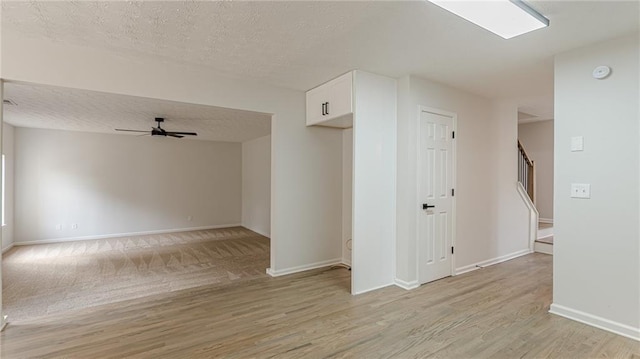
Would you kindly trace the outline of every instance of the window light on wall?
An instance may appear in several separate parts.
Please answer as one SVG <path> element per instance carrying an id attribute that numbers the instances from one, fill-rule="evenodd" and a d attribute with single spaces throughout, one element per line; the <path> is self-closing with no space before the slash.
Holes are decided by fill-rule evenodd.
<path id="1" fill-rule="evenodd" d="M 549 20 L 520 0 L 427 0 L 432 3 L 506 39 L 508 39 L 542 28 L 549 26 Z"/>

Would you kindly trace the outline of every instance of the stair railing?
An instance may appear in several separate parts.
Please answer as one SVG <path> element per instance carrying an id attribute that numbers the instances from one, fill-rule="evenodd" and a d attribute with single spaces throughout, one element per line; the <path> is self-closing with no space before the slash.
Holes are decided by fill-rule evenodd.
<path id="1" fill-rule="evenodd" d="M 528 156 L 524 148 L 518 139 L 518 181 L 522 184 L 533 203 L 535 204 L 535 169 L 534 162 Z"/>

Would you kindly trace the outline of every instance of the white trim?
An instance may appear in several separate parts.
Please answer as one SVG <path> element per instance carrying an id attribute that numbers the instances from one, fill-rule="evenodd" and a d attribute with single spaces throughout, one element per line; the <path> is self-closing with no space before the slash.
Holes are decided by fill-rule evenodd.
<path id="1" fill-rule="evenodd" d="M 228 224 L 208 226 L 171 229 L 147 231 L 99 235 L 76 237 L 58 238 L 38 240 L 28 241 L 17 241 L 13 244 L 17 246 L 39 244 L 56 243 L 78 241 L 113 238 L 144 235 L 173 233 L 200 230 L 218 229 L 222 228 L 237 227 L 243 227 L 238 223 L 233 224 Z"/>
<path id="2" fill-rule="evenodd" d="M 294 267 L 283 269 L 278 270 L 274 270 L 271 268 L 266 268 L 266 273 L 272 277 L 277 277 L 296 273 L 310 270 L 320 268 L 327 267 L 332 265 L 343 264 L 342 258 L 337 258 L 335 259 L 327 260 L 313 263 Z"/>
<path id="3" fill-rule="evenodd" d="M 529 248 L 498 257 L 491 259 L 464 266 L 456 269 L 455 273 L 458 275 L 473 271 L 485 267 L 501 263 L 522 256 L 532 253 L 532 252 Z"/>
<path id="4" fill-rule="evenodd" d="M 534 244 L 534 251 L 538 253 L 553 255 L 553 246 L 552 244 L 539 242 L 536 241 Z"/>
<path id="5" fill-rule="evenodd" d="M 8 251 L 12 248 L 13 248 L 15 244 L 13 243 L 11 243 L 11 244 L 7 246 L 8 247 L 2 249 L 2 254 L 6 253 Z"/>
<path id="6" fill-rule="evenodd" d="M 543 218 L 539 218 L 538 222 L 539 221 L 541 223 L 554 224 L 553 219 Z"/>
<path id="7" fill-rule="evenodd" d="M 352 295 L 357 295 L 366 293 L 380 289 L 385 288 L 389 286 L 396 284 L 392 282 L 393 283 L 382 284 L 382 285 L 371 288 L 368 288 L 365 290 L 357 292 L 353 292 Z"/>
<path id="8" fill-rule="evenodd" d="M 409 282 L 404 281 L 400 279 L 396 278 L 395 281 L 395 285 L 406 290 L 410 290 L 418 288 L 421 284 L 416 280 Z"/>
<path id="9" fill-rule="evenodd" d="M 447 111 L 422 105 L 418 105 L 418 112 L 416 122 L 416 144 L 417 149 L 415 166 L 416 172 L 416 195 L 419 196 L 420 190 L 419 168 L 420 164 L 420 146 L 421 142 L 420 134 L 421 118 L 422 112 L 426 112 L 452 118 L 452 131 L 457 132 L 457 113 Z M 420 237 L 419 224 L 421 211 L 416 211 L 416 235 L 415 239 L 416 247 L 416 274 L 417 282 L 420 283 Z M 457 188 L 457 138 L 452 140 L 452 166 L 451 170 L 452 184 L 453 189 Z M 455 248 L 456 239 L 457 197 L 452 195 L 452 219 L 451 242 L 451 246 Z M 455 263 L 455 251 L 451 256 L 451 261 L 450 276 L 456 276 Z M 416 208 L 420 208 L 421 200 L 416 197 Z"/>
<path id="10" fill-rule="evenodd" d="M 9 322 L 8 321 L 8 316 L 6 315 L 2 315 L 0 319 L 0 332 L 1 332 L 5 329 Z"/>
<path id="11" fill-rule="evenodd" d="M 551 304 L 549 312 L 550 313 L 588 325 L 594 327 L 620 335 L 629 338 L 640 341 L 640 328 L 633 327 L 604 318 L 587 313 L 557 304 Z"/>
<path id="12" fill-rule="evenodd" d="M 516 181 L 517 191 L 529 211 L 529 250 L 532 252 L 534 249 L 534 244 L 538 234 L 538 224 L 539 214 L 535 206 L 529 197 L 527 191 L 520 182 Z"/>

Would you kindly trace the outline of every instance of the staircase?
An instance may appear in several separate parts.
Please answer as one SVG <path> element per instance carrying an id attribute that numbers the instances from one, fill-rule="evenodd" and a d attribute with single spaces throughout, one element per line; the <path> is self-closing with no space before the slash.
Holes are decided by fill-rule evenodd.
<path id="1" fill-rule="evenodd" d="M 530 198 L 535 205 L 535 168 L 534 163 L 528 156 L 525 150 L 520 141 L 518 141 L 518 181 L 522 184 Z"/>
<path id="2" fill-rule="evenodd" d="M 533 206 L 535 209 L 535 163 L 529 157 L 520 141 L 518 141 L 518 179 L 530 201 L 528 206 Z M 552 255 L 553 253 L 553 224 L 538 222 L 537 237 L 534 243 L 534 251 Z M 536 213 L 536 221 L 537 219 L 537 211 L 534 209 Z"/>
<path id="3" fill-rule="evenodd" d="M 536 240 L 534 243 L 534 251 L 536 252 L 548 254 L 553 255 L 553 224 L 545 223 L 538 223 L 538 235 Z"/>

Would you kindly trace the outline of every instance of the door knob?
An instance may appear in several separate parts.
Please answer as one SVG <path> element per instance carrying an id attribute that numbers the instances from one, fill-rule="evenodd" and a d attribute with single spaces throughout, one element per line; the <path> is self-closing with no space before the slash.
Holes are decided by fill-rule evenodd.
<path id="1" fill-rule="evenodd" d="M 427 203 L 423 203 L 422 208 L 424 210 L 431 208 L 435 208 L 435 205 L 428 205 Z"/>

